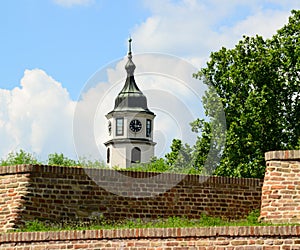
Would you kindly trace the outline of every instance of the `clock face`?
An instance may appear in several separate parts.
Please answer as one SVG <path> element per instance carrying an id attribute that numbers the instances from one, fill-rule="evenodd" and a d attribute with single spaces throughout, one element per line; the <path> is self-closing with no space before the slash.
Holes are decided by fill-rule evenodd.
<path id="1" fill-rule="evenodd" d="M 142 124 L 139 120 L 135 119 L 131 121 L 129 125 L 130 130 L 134 132 L 139 132 L 141 129 L 142 128 Z"/>

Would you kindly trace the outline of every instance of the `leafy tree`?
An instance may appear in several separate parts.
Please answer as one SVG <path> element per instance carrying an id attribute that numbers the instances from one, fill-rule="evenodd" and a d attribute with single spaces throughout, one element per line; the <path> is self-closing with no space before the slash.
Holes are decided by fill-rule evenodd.
<path id="1" fill-rule="evenodd" d="M 50 165 L 67 166 L 75 166 L 79 164 L 78 162 L 69 158 L 65 156 L 61 153 L 60 154 L 56 153 L 53 153 L 48 155 L 48 159 L 47 164 Z"/>
<path id="2" fill-rule="evenodd" d="M 170 149 L 171 147 L 171 152 L 165 155 L 166 159 L 167 159 L 167 163 L 169 166 L 173 166 L 177 162 L 178 156 L 179 156 L 182 145 L 182 143 L 180 139 L 173 139 L 172 143 Z"/>
<path id="3" fill-rule="evenodd" d="M 164 172 L 168 170 L 169 170 L 169 166 L 167 165 L 165 160 L 163 158 L 159 158 L 153 157 L 148 165 L 151 169 L 157 172 Z"/>
<path id="4" fill-rule="evenodd" d="M 0 164 L 2 166 L 8 166 L 24 164 L 41 164 L 38 161 L 32 154 L 28 153 L 21 149 L 17 152 L 13 152 L 9 153 L 5 159 L 1 159 Z"/>
<path id="5" fill-rule="evenodd" d="M 166 163 L 169 167 L 169 170 L 176 172 L 188 172 L 189 168 L 191 167 L 192 155 L 192 148 L 187 144 L 183 145 L 181 140 L 179 139 L 173 139 L 171 146 L 171 152 L 165 155 L 166 159 Z"/>
<path id="6" fill-rule="evenodd" d="M 200 138 L 199 136 L 193 148 L 193 167 L 200 172 L 204 170 L 204 166 L 208 156 L 210 149 L 210 145 L 212 137 L 212 133 L 210 123 L 206 121 L 203 119 L 198 119 L 196 120 L 190 124 L 192 128 L 192 131 L 197 133 L 202 132 Z"/>
<path id="7" fill-rule="evenodd" d="M 299 37 L 300 23 L 300 11 L 294 10 L 287 24 L 270 39 L 264 39 L 260 36 L 252 37 L 245 37 L 232 49 L 223 48 L 219 51 L 211 53 L 210 60 L 205 68 L 201 69 L 194 77 L 202 79 L 216 90 L 223 105 L 226 116 L 227 131 L 226 136 L 226 145 L 221 162 L 214 173 L 221 175 L 262 178 L 265 170 L 264 153 L 271 150 L 292 149 L 299 146 L 300 130 L 300 45 Z M 207 153 L 209 137 L 212 135 L 207 126 L 203 123 L 198 125 L 204 126 L 204 135 L 198 139 L 197 145 L 199 156 L 196 156 L 199 167 L 203 162 Z M 210 99 L 212 91 L 207 91 L 206 100 Z"/>

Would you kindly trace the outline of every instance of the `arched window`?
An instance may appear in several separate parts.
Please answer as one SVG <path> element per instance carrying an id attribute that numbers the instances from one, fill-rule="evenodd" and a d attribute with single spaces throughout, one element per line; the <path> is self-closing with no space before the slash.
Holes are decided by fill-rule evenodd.
<path id="1" fill-rule="evenodd" d="M 131 163 L 137 163 L 141 162 L 141 152 L 140 148 L 136 147 L 134 147 L 131 152 Z"/>
<path id="2" fill-rule="evenodd" d="M 107 163 L 110 163 L 110 148 L 107 148 Z"/>

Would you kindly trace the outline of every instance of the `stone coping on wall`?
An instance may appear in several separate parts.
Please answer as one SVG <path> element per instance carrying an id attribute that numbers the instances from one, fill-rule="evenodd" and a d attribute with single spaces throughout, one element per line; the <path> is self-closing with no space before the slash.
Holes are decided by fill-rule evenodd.
<path id="1" fill-rule="evenodd" d="M 277 151 L 270 151 L 265 153 L 265 160 L 268 161 L 274 160 L 287 161 L 299 161 L 300 159 L 300 150 L 281 150 Z"/>
<path id="2" fill-rule="evenodd" d="M 99 230 L 81 230 L 59 231 L 35 232 L 20 232 L 0 233 L 0 244 L 12 242 L 18 243 L 25 242 L 38 242 L 80 240 L 90 240 L 97 239 L 95 240 L 132 239 L 171 238 L 189 238 L 194 237 L 198 238 L 217 237 L 272 237 L 276 238 L 277 237 L 300 236 L 300 226 L 293 225 L 295 226 L 248 226 L 210 227 L 188 228 L 156 228 L 134 229 L 115 229 L 111 230 L 107 229 Z"/>
<path id="3" fill-rule="evenodd" d="M 64 174 L 71 175 L 81 175 L 83 174 L 92 176 L 106 176 L 115 177 L 119 176 L 119 173 L 135 178 L 148 178 L 153 176 L 157 176 L 161 180 L 166 182 L 170 180 L 174 181 L 175 179 L 179 181 L 184 180 L 191 183 L 196 182 L 194 183 L 204 182 L 216 184 L 231 184 L 250 186 L 257 186 L 261 185 L 262 179 L 250 178 L 229 177 L 217 176 L 208 176 L 189 174 L 185 174 L 165 172 L 148 172 L 124 170 L 103 169 L 99 168 L 84 168 L 80 166 L 60 166 L 40 165 L 22 164 L 24 165 L 4 166 L 0 166 L 0 176 L 10 174 L 33 173 L 54 173 L 64 175 Z M 93 171 L 97 172 L 97 175 L 96 175 Z"/>

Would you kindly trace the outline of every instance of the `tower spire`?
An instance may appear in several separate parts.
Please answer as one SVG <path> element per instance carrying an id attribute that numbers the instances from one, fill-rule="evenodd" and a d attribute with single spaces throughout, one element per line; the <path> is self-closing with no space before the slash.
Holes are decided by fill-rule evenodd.
<path id="1" fill-rule="evenodd" d="M 126 72 L 127 70 L 127 75 L 124 86 L 118 95 L 115 100 L 115 105 L 113 112 L 125 111 L 144 112 L 148 114 L 153 115 L 154 113 L 149 110 L 147 106 L 147 100 L 140 89 L 138 87 L 135 81 L 134 75 L 134 71 L 136 67 L 132 60 L 132 40 L 130 37 L 128 41 L 129 42 L 128 46 L 128 60 L 125 66 Z"/>

